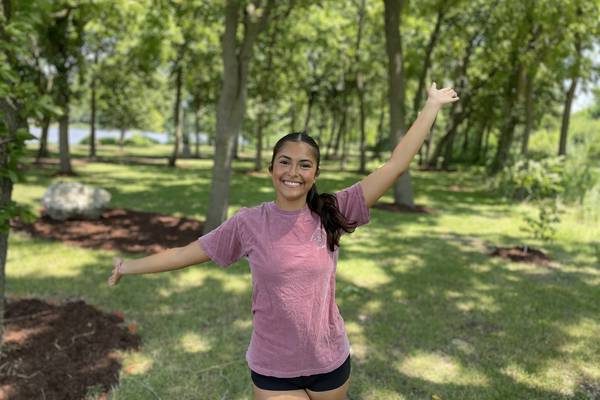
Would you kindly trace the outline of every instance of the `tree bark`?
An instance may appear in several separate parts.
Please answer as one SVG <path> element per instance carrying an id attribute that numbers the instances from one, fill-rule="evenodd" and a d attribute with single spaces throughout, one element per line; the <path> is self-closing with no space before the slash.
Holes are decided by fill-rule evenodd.
<path id="1" fill-rule="evenodd" d="M 404 0 L 384 0 L 386 48 L 388 59 L 388 92 L 390 120 L 390 145 L 394 148 L 398 143 L 404 134 L 405 128 L 405 88 L 403 62 L 403 54 L 400 30 L 401 16 L 401 12 Z M 394 202 L 398 205 L 405 205 L 410 207 L 414 207 L 414 201 L 413 197 L 410 173 L 408 169 L 394 184 Z"/>
<path id="2" fill-rule="evenodd" d="M 331 125 L 330 134 L 327 146 L 326 154 L 325 159 L 329 160 L 331 157 L 334 141 L 336 136 L 337 120 L 337 112 L 336 107 L 332 106 L 331 109 L 331 121 L 332 119 Z"/>
<path id="3" fill-rule="evenodd" d="M 183 147 L 182 150 L 182 158 L 191 158 L 190 133 L 185 129 L 185 108 L 180 106 L 180 113 L 181 135 Z"/>
<path id="4" fill-rule="evenodd" d="M 201 114 L 200 107 L 197 108 L 194 114 L 194 127 L 196 140 L 195 143 L 195 158 L 199 159 L 200 157 L 201 159 L 200 148 L 200 120 Z"/>
<path id="5" fill-rule="evenodd" d="M 41 158 L 45 158 L 49 157 L 48 144 L 47 145 L 48 137 L 48 133 L 51 119 L 49 115 L 45 115 L 42 122 L 41 131 L 40 144 L 36 158 L 36 163 L 40 162 Z"/>
<path id="6" fill-rule="evenodd" d="M 537 67 L 532 67 L 528 72 L 525 78 L 525 126 L 524 128 L 521 146 L 521 152 L 523 156 L 527 156 L 528 152 L 528 144 L 530 136 L 533 126 L 533 122 L 535 117 L 534 112 L 534 103 L 533 99 L 534 83 Z"/>
<path id="7" fill-rule="evenodd" d="M 558 155 L 567 155 L 567 142 L 571 109 L 577 86 L 580 71 L 580 67 L 582 52 L 582 48 L 581 37 L 579 33 L 575 33 L 575 61 L 571 71 L 571 82 L 568 90 L 566 96 L 563 110 L 559 144 Z M 581 9 L 577 8 L 577 15 L 581 15 Z"/>
<path id="8" fill-rule="evenodd" d="M 182 122 L 181 113 L 181 93 L 182 89 L 183 67 L 178 60 L 178 64 L 176 67 L 175 75 L 176 93 L 175 104 L 174 102 L 173 113 L 175 134 L 174 141 L 174 146 L 172 154 L 168 161 L 168 165 L 175 168 L 179 150 L 179 146 L 181 139 Z"/>
<path id="9" fill-rule="evenodd" d="M 20 114 L 21 105 L 19 103 L 18 99 L 12 99 L 0 98 L 0 112 L 3 116 L 4 122 L 8 131 L 8 139 L 13 138 L 18 129 L 22 128 L 27 129 L 27 121 L 22 118 Z M 2 336 L 4 332 L 5 291 L 5 270 L 8 246 L 9 231 L 4 232 L 0 231 L 0 348 L 2 345 Z M 0 210 L 4 210 L 10 204 L 12 196 L 13 183 L 7 176 L 0 176 Z M 9 141 L 0 141 L 0 167 L 4 169 L 8 168 L 9 146 Z M 4 3 L 4 11 L 6 14 L 6 3 Z"/>
<path id="10" fill-rule="evenodd" d="M 94 76 L 91 83 L 91 102 L 90 106 L 91 110 L 90 123 L 90 148 L 89 157 L 95 157 L 96 155 L 96 95 L 96 80 Z"/>
<path id="11" fill-rule="evenodd" d="M 206 233 L 216 228 L 226 219 L 229 200 L 229 186 L 231 177 L 232 155 L 232 138 L 236 137 L 240 129 L 245 110 L 246 86 L 253 46 L 258 35 L 266 26 L 271 9 L 274 4 L 273 0 L 268 0 L 262 9 L 262 15 L 250 15 L 256 13 L 248 7 L 245 14 L 244 21 L 245 32 L 240 46 L 236 46 L 236 37 L 240 5 L 239 1 L 227 0 L 225 10 L 225 31 L 222 37 L 222 56 L 224 68 L 222 87 L 217 110 L 217 130 L 213 172 L 207 215 L 203 230 Z"/>
<path id="12" fill-rule="evenodd" d="M 90 103 L 91 114 L 90 119 L 90 148 L 89 157 L 96 157 L 96 93 L 96 70 L 92 70 L 92 77 L 90 87 L 90 98 L 91 96 Z M 94 56 L 94 65 L 96 66 L 98 63 L 98 51 L 95 51 Z"/>
<path id="13" fill-rule="evenodd" d="M 506 164 L 514 135 L 515 128 L 519 120 L 518 109 L 517 105 L 520 100 L 521 89 L 520 84 L 521 80 L 520 78 L 522 66 L 521 62 L 517 60 L 516 48 L 512 58 L 514 67 L 506 83 L 504 95 L 504 111 L 505 121 L 501 129 L 498 145 L 494 158 L 490 167 L 490 174 L 497 174 Z"/>
<path id="14" fill-rule="evenodd" d="M 60 162 L 59 173 L 65 175 L 72 175 L 73 173 L 70 160 L 69 141 L 69 90 L 67 72 L 66 70 L 62 71 L 58 71 L 57 81 L 58 85 L 58 92 L 59 106 L 62 111 L 62 115 L 58 118 L 59 126 L 59 154 Z"/>
<path id="15" fill-rule="evenodd" d="M 413 120 L 417 118 L 421 105 L 422 98 L 425 91 L 425 82 L 431 63 L 431 56 L 439 38 L 441 27 L 445 12 L 445 6 L 442 1 L 440 3 L 436 18 L 435 26 L 430 36 L 428 44 L 426 48 L 425 55 L 422 68 L 419 75 L 418 87 L 415 93 L 413 104 Z"/>
<path id="16" fill-rule="evenodd" d="M 356 43 L 356 47 L 355 64 L 358 69 L 356 76 L 356 86 L 359 103 L 360 117 L 359 123 L 360 129 L 360 141 L 359 146 L 360 160 L 358 172 L 362 174 L 366 174 L 366 141 L 365 122 L 366 118 L 365 105 L 365 94 L 364 75 L 361 70 L 361 63 L 360 52 L 361 44 L 365 13 L 365 0 L 360 0 L 358 14 L 358 25 Z"/>
<path id="17" fill-rule="evenodd" d="M 304 129 L 303 127 L 304 132 L 308 132 L 311 115 L 314 103 L 316 100 L 318 92 L 314 90 L 310 90 L 309 95 L 308 93 L 307 111 L 306 118 L 305 116 Z"/>
<path id="18" fill-rule="evenodd" d="M 4 332 L 5 297 L 5 270 L 8 246 L 9 230 L 5 232 L 0 231 L 0 337 L 1 339 Z M 0 209 L 5 209 L 11 201 L 12 193 L 12 182 L 8 177 L 0 177 Z M 0 164 L 3 168 L 7 168 L 8 154 L 8 144 L 3 142 L 0 146 Z M 2 345 L 2 340 L 0 340 L 0 349 Z"/>

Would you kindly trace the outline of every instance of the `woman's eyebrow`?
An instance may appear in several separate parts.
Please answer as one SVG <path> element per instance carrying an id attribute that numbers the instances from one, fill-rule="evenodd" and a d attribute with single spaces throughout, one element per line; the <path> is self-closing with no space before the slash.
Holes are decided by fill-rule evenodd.
<path id="1" fill-rule="evenodd" d="M 277 158 L 279 159 L 284 158 L 288 160 L 292 160 L 292 158 L 288 156 L 284 155 L 281 155 Z M 301 159 L 300 162 L 308 162 L 312 164 L 313 162 L 312 160 L 308 159 Z"/>

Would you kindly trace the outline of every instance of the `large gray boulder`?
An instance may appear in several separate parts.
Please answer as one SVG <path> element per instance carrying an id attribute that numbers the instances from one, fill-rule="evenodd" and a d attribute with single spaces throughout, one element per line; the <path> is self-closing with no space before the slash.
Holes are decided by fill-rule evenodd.
<path id="1" fill-rule="evenodd" d="M 71 218 L 98 219 L 110 201 L 111 195 L 107 190 L 85 185 L 75 182 L 60 182 L 51 185 L 44 195 L 41 201 L 45 208 L 45 212 L 53 219 L 62 221 Z"/>

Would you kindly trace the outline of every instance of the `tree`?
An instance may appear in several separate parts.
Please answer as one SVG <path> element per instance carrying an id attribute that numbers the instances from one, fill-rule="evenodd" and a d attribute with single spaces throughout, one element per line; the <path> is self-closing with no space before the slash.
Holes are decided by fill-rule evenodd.
<path id="1" fill-rule="evenodd" d="M 246 86 L 254 42 L 261 31 L 265 28 L 274 4 L 273 0 L 267 0 L 261 3 L 249 2 L 245 7 L 243 21 L 244 32 L 239 46 L 236 39 L 238 27 L 238 23 L 243 2 L 236 0 L 227 0 L 225 8 L 225 31 L 222 38 L 223 82 L 217 110 L 217 127 L 214 165 L 208 209 L 204 231 L 206 233 L 219 226 L 225 219 L 227 215 L 232 157 L 232 139 L 237 137 L 244 114 L 246 95 Z"/>
<path id="2" fill-rule="evenodd" d="M 62 113 L 58 119 L 59 125 L 60 174 L 73 174 L 70 160 L 69 147 L 69 106 L 72 95 L 71 85 L 70 81 L 75 73 L 83 66 L 83 59 L 81 50 L 83 45 L 83 30 L 92 15 L 93 5 L 86 3 L 78 4 L 65 0 L 52 3 L 52 12 L 48 14 L 44 24 L 46 29 L 44 33 L 40 35 L 43 41 L 42 47 L 46 57 L 56 70 L 55 84 L 56 88 L 56 102 Z"/>
<path id="3" fill-rule="evenodd" d="M 34 79 L 36 66 L 28 50 L 33 46 L 36 35 L 37 21 L 48 9 L 48 4 L 40 2 L 34 6 L 8 0 L 2 0 L 0 4 L 0 66 L 0 121 L 0 339 L 4 331 L 5 287 L 5 269 L 8 244 L 10 218 L 17 216 L 29 222 L 35 217 L 28 208 L 13 201 L 12 196 L 13 185 L 23 179 L 22 173 L 18 167 L 20 160 L 24 153 L 25 141 L 35 137 L 28 132 L 27 118 L 39 117 L 45 112 L 52 112 L 52 105 L 49 98 L 40 94 Z"/>
<path id="4" fill-rule="evenodd" d="M 402 42 L 402 37 L 400 33 L 400 28 L 402 11 L 404 0 L 384 0 L 385 10 L 385 26 L 386 48 L 388 59 L 388 93 L 390 124 L 390 144 L 392 148 L 398 143 L 404 134 L 405 128 L 405 87 Z M 406 205 L 410 207 L 414 207 L 411 179 L 409 169 L 394 183 L 394 202 L 398 205 Z"/>

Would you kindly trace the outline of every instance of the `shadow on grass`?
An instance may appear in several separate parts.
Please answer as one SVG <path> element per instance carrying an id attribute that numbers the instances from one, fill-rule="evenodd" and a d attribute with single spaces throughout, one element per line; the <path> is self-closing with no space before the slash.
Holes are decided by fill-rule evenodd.
<path id="1" fill-rule="evenodd" d="M 479 399 L 497 398 L 560 399 L 573 398 L 568 395 L 540 387 L 555 385 L 552 378 L 543 378 L 556 365 L 564 362 L 564 369 L 559 375 L 572 377 L 582 372 L 578 364 L 593 347 L 593 336 L 574 337 L 568 332 L 583 321 L 595 321 L 600 312 L 597 299 L 597 288 L 588 282 L 590 276 L 582 272 L 545 271 L 543 267 L 517 266 L 494 260 L 461 242 L 436 238 L 407 237 L 395 242 L 386 241 L 384 235 L 376 234 L 367 248 L 377 247 L 379 253 L 343 250 L 339 269 L 343 268 L 344 260 L 379 260 L 389 281 L 372 289 L 361 287 L 356 291 L 357 282 L 338 277 L 338 301 L 346 321 L 356 322 L 368 342 L 365 354 L 357 358 L 352 398 L 366 398 L 375 386 L 415 399 L 438 395 L 444 398 Z M 418 260 L 416 264 L 402 268 L 391 259 L 410 255 Z M 571 353 L 564 349 L 575 345 L 581 350 Z M 515 370 L 523 373 L 519 379 L 512 375 Z M 372 312 L 369 303 L 381 305 Z M 565 383 L 556 386 L 564 390 Z"/>

